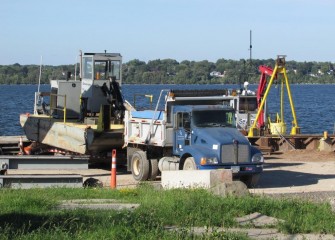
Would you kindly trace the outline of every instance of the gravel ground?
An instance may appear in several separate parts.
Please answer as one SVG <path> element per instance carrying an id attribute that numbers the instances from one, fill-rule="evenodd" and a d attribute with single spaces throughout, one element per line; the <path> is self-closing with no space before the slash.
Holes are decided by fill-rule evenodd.
<path id="1" fill-rule="evenodd" d="M 293 150 L 282 153 L 278 152 L 265 156 L 264 172 L 262 174 L 259 183 L 254 189 L 249 189 L 252 194 L 262 194 L 267 196 L 283 198 L 290 197 L 297 197 L 317 202 L 324 201 L 335 201 L 335 152 L 322 152 L 315 150 Z M 91 177 L 99 179 L 105 187 L 109 187 L 110 181 L 110 170 L 98 169 L 90 169 L 86 170 L 44 170 L 42 174 L 81 174 L 86 179 Z M 138 184 L 133 178 L 131 174 L 120 171 L 117 177 L 117 187 L 134 187 Z M 41 174 L 41 170 L 9 170 L 8 174 Z"/>
<path id="2" fill-rule="evenodd" d="M 335 202 L 335 152 L 323 152 L 316 150 L 293 150 L 283 153 L 277 153 L 265 156 L 264 171 L 257 187 L 250 190 L 251 193 L 258 194 L 263 194 L 267 196 L 279 198 L 301 198 L 305 200 L 309 200 L 315 202 L 319 202 L 328 201 Z"/>

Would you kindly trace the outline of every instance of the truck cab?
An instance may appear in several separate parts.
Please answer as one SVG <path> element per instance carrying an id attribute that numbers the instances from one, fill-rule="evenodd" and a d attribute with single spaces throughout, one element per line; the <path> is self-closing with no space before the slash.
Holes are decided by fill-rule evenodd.
<path id="1" fill-rule="evenodd" d="M 235 116 L 235 110 L 229 107 L 220 105 L 209 105 L 191 106 L 177 106 L 173 107 L 174 123 L 174 135 L 173 154 L 180 157 L 180 167 L 184 170 L 196 169 L 205 170 L 223 168 L 232 170 L 235 177 L 241 177 L 247 179 L 248 186 L 255 181 L 256 175 L 262 172 L 263 157 L 259 150 L 251 146 L 248 140 L 236 129 Z"/>

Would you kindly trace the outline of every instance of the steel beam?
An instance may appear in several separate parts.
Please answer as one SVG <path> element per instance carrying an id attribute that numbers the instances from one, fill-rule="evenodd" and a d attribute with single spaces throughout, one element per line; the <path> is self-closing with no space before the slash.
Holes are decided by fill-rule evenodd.
<path id="1" fill-rule="evenodd" d="M 5 163 L 8 165 L 8 169 L 16 169 L 45 170 L 50 169 L 54 170 L 55 169 L 59 170 L 70 169 L 88 169 L 88 164 L 89 156 L 60 156 L 26 155 L 0 155 L 0 165 Z"/>
<path id="2" fill-rule="evenodd" d="M 32 188 L 36 188 L 57 187 L 63 187 L 78 188 L 83 186 L 83 177 L 80 175 L 0 175 L 0 187 L 17 188 L 27 189 Z"/>

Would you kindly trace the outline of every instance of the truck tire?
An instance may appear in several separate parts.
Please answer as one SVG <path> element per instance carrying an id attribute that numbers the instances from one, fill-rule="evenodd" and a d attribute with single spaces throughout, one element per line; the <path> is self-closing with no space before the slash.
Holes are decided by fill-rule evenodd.
<path id="1" fill-rule="evenodd" d="M 196 165 L 193 157 L 190 157 L 186 158 L 186 159 L 183 166 L 183 170 L 196 170 Z"/>
<path id="2" fill-rule="evenodd" d="M 149 175 L 150 165 L 149 167 L 149 162 L 146 156 L 146 153 L 142 151 L 137 151 L 133 153 L 131 161 L 131 170 L 133 177 L 136 181 L 144 181 L 148 179 Z"/>
<path id="3" fill-rule="evenodd" d="M 259 180 L 260 176 L 260 174 L 255 174 L 253 175 L 243 176 L 239 179 L 249 188 L 252 188 L 256 186 Z"/>
<path id="4" fill-rule="evenodd" d="M 149 176 L 149 180 L 153 180 L 152 181 L 156 180 L 156 178 L 159 172 L 158 164 L 158 160 L 156 159 L 150 159 L 150 167 Z"/>

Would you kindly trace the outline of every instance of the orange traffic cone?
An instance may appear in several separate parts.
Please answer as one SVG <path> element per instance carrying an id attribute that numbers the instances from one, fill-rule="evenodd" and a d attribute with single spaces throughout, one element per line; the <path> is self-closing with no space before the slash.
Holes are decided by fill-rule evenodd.
<path id="1" fill-rule="evenodd" d="M 116 187 L 116 149 L 113 149 L 112 152 L 112 156 L 111 171 L 111 175 L 110 188 L 115 189 Z"/>

